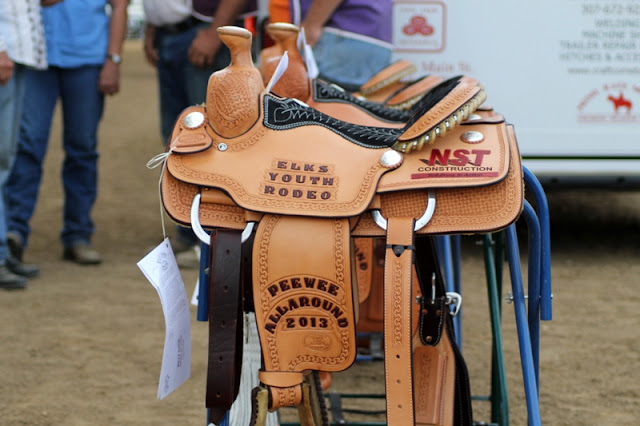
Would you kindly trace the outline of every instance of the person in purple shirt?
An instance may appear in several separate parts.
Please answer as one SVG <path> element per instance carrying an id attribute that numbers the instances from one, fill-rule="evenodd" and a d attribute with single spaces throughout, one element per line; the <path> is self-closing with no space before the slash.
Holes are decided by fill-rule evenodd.
<path id="1" fill-rule="evenodd" d="M 304 28 L 308 44 L 312 46 L 321 77 L 348 87 L 358 87 L 391 62 L 392 46 L 392 12 L 393 0 L 289 0 L 292 23 Z"/>

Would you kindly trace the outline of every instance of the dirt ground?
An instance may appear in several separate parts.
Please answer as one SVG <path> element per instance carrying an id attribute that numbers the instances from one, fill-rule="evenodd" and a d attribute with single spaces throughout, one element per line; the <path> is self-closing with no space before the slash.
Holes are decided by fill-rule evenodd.
<path id="1" fill-rule="evenodd" d="M 32 280 L 26 291 L 0 292 L 0 425 L 201 425 L 205 423 L 206 323 L 196 321 L 192 306 L 192 378 L 163 401 L 156 398 L 164 338 L 164 321 L 158 295 L 135 265 L 151 247 L 163 240 L 157 186 L 159 171 L 146 169 L 146 161 L 162 150 L 159 133 L 156 83 L 153 69 L 144 63 L 139 43 L 129 42 L 124 56 L 122 92 L 108 101 L 100 133 L 101 160 L 99 197 L 94 213 L 97 231 L 94 242 L 105 258 L 103 265 L 87 268 L 62 261 L 59 239 L 62 203 L 60 177 L 61 154 L 59 116 L 53 133 L 39 203 L 32 224 L 34 229 L 25 259 L 41 266 L 41 277 Z M 636 292 L 640 274 L 640 193 L 566 192 L 549 194 L 552 223 L 552 269 L 554 300 L 553 321 L 542 323 L 540 400 L 543 423 L 553 425 L 633 425 L 640 419 L 640 295 Z M 480 237 L 463 237 L 464 351 L 472 376 L 472 394 L 485 396 L 489 391 L 490 339 L 481 250 L 475 243 Z M 503 323 L 508 380 L 511 424 L 527 424 L 512 305 L 505 304 Z M 382 392 L 382 363 L 359 364 L 335 378 L 332 390 Z M 194 289 L 197 271 L 184 269 L 182 274 L 189 296 Z M 487 402 L 473 402 L 477 420 L 489 421 Z M 170 235 L 174 227 L 167 222 Z"/>

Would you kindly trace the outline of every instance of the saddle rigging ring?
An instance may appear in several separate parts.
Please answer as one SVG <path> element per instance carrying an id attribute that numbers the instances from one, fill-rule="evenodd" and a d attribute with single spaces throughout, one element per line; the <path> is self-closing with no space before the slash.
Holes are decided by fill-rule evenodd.
<path id="1" fill-rule="evenodd" d="M 199 211 L 201 194 L 197 193 L 194 198 L 192 203 L 190 215 L 191 222 L 191 226 L 193 231 L 200 241 L 208 245 L 210 244 L 210 236 L 202 227 L 200 223 L 199 216 Z M 255 224 L 255 222 L 247 222 L 246 226 L 241 235 L 241 242 L 244 243 L 248 239 L 252 232 Z"/>
<path id="2" fill-rule="evenodd" d="M 415 221 L 414 231 L 418 231 L 428 224 L 432 217 L 434 213 L 436 204 L 436 199 L 434 191 L 430 190 L 428 192 L 428 203 L 422 216 Z M 371 210 L 372 216 L 376 224 L 381 228 L 386 231 L 387 229 L 387 221 L 382 215 L 379 210 Z"/>

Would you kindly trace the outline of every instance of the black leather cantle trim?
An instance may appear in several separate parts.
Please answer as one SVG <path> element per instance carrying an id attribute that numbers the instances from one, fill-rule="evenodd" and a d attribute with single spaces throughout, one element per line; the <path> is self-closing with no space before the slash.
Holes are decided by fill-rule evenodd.
<path id="1" fill-rule="evenodd" d="M 264 97 L 264 126 L 276 130 L 285 130 L 310 125 L 318 125 L 329 129 L 348 141 L 367 148 L 386 148 L 393 145 L 402 132 L 402 129 L 361 126 L 339 120 L 322 113 L 297 100 L 276 97 L 267 93 Z"/>
<path id="2" fill-rule="evenodd" d="M 392 123 L 404 123 L 411 118 L 411 113 L 404 111 L 397 110 L 387 107 L 382 104 L 356 98 L 351 94 L 340 88 L 316 79 L 313 82 L 313 97 L 316 102 L 339 102 L 353 105 L 363 110 L 381 120 Z"/>

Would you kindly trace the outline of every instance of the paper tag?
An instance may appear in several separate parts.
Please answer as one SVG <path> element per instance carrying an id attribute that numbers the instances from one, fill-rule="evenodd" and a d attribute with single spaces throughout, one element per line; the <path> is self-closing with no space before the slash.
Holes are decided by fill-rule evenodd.
<path id="1" fill-rule="evenodd" d="M 149 281 L 159 294 L 164 315 L 166 331 L 162 363 L 157 396 L 161 400 L 175 390 L 190 377 L 191 357 L 190 315 L 189 304 L 184 284 L 168 237 L 162 243 L 137 263 L 138 266 Z"/>
<path id="2" fill-rule="evenodd" d="M 266 92 L 270 92 L 273 87 L 284 73 L 287 69 L 289 60 L 288 59 L 288 53 L 285 51 L 279 62 L 277 67 L 266 88 Z"/>
<path id="3" fill-rule="evenodd" d="M 306 39 L 306 35 L 304 27 L 302 27 L 299 32 L 297 40 L 297 45 L 298 49 L 303 57 L 309 78 L 314 79 L 318 77 L 319 73 L 319 69 L 311 46 L 307 43 Z"/>

